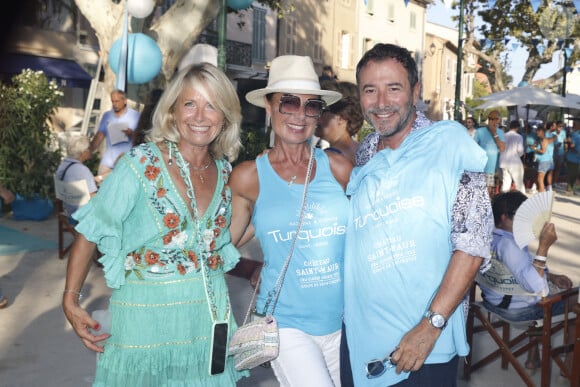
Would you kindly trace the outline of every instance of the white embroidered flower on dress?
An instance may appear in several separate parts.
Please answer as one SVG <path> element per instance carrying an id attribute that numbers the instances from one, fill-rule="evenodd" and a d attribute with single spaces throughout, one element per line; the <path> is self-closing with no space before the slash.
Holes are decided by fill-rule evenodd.
<path id="1" fill-rule="evenodd" d="M 132 255 L 127 255 L 125 261 L 125 265 L 124 263 L 125 270 L 127 270 L 129 271 L 134 269 L 135 265 L 135 263 L 134 259 Z"/>
<path id="2" fill-rule="evenodd" d="M 171 242 L 169 246 L 178 248 L 183 249 L 187 241 L 187 233 L 186 233 L 182 231 L 173 237 Z"/>
<path id="3" fill-rule="evenodd" d="M 211 249 L 210 248 L 210 246 L 214 238 L 214 234 L 213 230 L 211 230 L 206 229 L 203 233 L 203 240 L 207 250 Z"/>

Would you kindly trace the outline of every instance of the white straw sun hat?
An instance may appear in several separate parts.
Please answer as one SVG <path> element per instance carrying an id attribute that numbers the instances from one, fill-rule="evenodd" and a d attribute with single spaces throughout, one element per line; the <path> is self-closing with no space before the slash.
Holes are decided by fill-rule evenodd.
<path id="1" fill-rule="evenodd" d="M 342 98 L 342 94 L 336 91 L 324 90 L 320 88 L 319 80 L 314 68 L 311 58 L 307 56 L 286 55 L 277 57 L 271 63 L 269 74 L 268 83 L 265 88 L 254 90 L 246 94 L 246 100 L 252 104 L 261 107 L 265 107 L 264 96 L 273 93 L 304 94 L 319 95 L 329 106 Z"/>

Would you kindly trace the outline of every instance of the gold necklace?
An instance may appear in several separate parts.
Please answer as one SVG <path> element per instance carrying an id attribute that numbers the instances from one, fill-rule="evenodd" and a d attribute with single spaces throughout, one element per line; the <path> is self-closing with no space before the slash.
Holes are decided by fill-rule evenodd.
<path id="1" fill-rule="evenodd" d="M 199 178 L 202 184 L 206 183 L 205 182 L 205 179 L 203 175 L 205 172 L 209 167 L 211 163 L 211 156 L 206 165 L 198 167 L 191 165 L 190 164 L 190 168 L 194 171 L 196 171 Z"/>

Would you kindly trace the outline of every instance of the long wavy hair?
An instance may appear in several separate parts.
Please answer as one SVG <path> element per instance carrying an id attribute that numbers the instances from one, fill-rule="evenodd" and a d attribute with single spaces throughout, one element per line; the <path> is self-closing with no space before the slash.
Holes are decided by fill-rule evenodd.
<path id="1" fill-rule="evenodd" d="M 168 85 L 160 99 L 153 115 L 151 133 L 149 137 L 151 141 L 156 142 L 166 140 L 178 143 L 181 137 L 176 125 L 174 115 L 176 102 L 184 88 L 190 87 L 201 94 L 219 111 L 223 114 L 224 118 L 223 128 L 214 141 L 210 144 L 210 152 L 214 158 L 225 158 L 231 162 L 237 158 L 241 147 L 240 135 L 242 118 L 239 98 L 234 87 L 231 82 L 223 72 L 213 65 L 208 63 L 200 63 L 185 68 L 177 73 Z"/>

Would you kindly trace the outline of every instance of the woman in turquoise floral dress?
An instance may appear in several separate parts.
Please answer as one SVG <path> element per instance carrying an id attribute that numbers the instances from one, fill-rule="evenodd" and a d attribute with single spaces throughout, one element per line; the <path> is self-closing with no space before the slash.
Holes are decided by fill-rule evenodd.
<path id="1" fill-rule="evenodd" d="M 239 261 L 239 254 L 230 241 L 231 193 L 226 186 L 231 168 L 229 161 L 236 159 L 240 147 L 239 132 L 241 117 L 239 101 L 235 89 L 225 75 L 214 66 L 204 63 L 183 70 L 174 77 L 161 98 L 154 114 L 150 142 L 134 147 L 122 157 L 95 197 L 75 213 L 80 234 L 76 240 L 69 259 L 63 305 L 65 315 L 86 347 L 99 353 L 94 386 L 233 386 L 244 374 L 234 370 L 232 359 L 225 356 L 225 336 L 230 337 L 236 328 L 224 275 Z M 99 325 L 79 304 L 79 297 L 96 247 L 103 255 L 99 260 L 102 265 L 107 285 L 113 289 L 109 308 L 112 320 L 110 333 L 93 335 L 93 330 L 99 330 Z"/>

